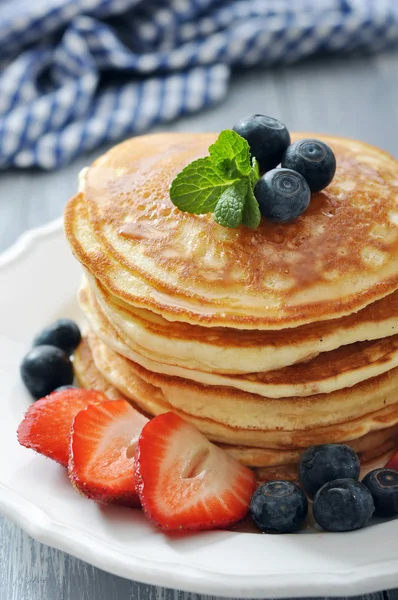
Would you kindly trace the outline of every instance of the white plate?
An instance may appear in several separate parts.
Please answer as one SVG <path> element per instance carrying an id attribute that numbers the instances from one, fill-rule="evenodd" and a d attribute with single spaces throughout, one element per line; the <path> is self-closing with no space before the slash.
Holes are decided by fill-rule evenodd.
<path id="1" fill-rule="evenodd" d="M 174 537 L 168 537 L 154 530 L 139 511 L 112 507 L 102 508 L 78 495 L 69 483 L 65 472 L 60 466 L 18 445 L 15 432 L 30 400 L 19 379 L 19 364 L 35 333 L 43 326 L 59 316 L 79 317 L 75 297 L 81 269 L 72 257 L 63 236 L 61 223 L 57 222 L 23 236 L 13 248 L 0 257 L 0 396 L 1 402 L 0 439 L 0 510 L 39 541 L 67 552 L 105 570 L 124 577 L 152 584 L 202 593 L 246 597 L 283 597 L 349 595 L 378 591 L 398 586 L 398 520 L 372 526 L 357 532 L 342 534 L 310 533 L 303 535 L 259 535 L 248 533 L 220 531 Z"/>

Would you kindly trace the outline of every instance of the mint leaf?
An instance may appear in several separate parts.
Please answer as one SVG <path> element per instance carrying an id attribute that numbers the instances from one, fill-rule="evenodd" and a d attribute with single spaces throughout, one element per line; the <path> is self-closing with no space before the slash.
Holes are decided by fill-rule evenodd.
<path id="1" fill-rule="evenodd" d="M 256 159 L 250 159 L 250 150 L 247 141 L 235 132 L 231 130 L 223 130 L 216 141 L 209 149 L 210 156 L 196 160 L 184 168 L 174 179 L 170 188 L 170 197 L 173 203 L 182 211 L 194 214 L 202 214 L 214 211 L 214 220 L 222 226 L 235 228 L 242 223 L 251 228 L 256 228 L 260 224 L 261 216 L 258 204 L 253 192 L 255 186 L 260 176 L 258 163 Z"/>
<path id="2" fill-rule="evenodd" d="M 195 160 L 184 168 L 176 177 L 173 181 L 170 188 L 170 197 L 172 201 L 181 211 L 188 212 L 192 214 L 203 214 L 213 211 L 222 193 L 238 179 L 220 175 L 213 162 L 211 157 L 206 157 Z"/>
<path id="3" fill-rule="evenodd" d="M 257 200 L 254 195 L 252 186 L 249 184 L 247 191 L 245 199 L 244 208 L 242 216 L 242 223 L 248 227 L 254 229 L 258 227 L 260 223 L 261 219 L 261 215 L 259 207 Z"/>
<path id="4" fill-rule="evenodd" d="M 260 177 L 258 161 L 253 156 L 252 163 L 252 167 L 249 178 L 250 182 L 245 199 L 244 209 L 242 216 L 242 223 L 248 227 L 254 229 L 259 226 L 261 219 L 261 215 L 258 203 L 253 191 L 257 182 Z"/>
<path id="5" fill-rule="evenodd" d="M 228 187 L 223 193 L 219 199 L 215 208 L 214 215 L 215 221 L 224 227 L 235 228 L 242 222 L 242 217 L 245 205 L 245 197 L 249 186 L 250 188 L 248 179 L 241 179 Z"/>
<path id="6" fill-rule="evenodd" d="M 236 178 L 249 175 L 251 171 L 250 156 L 250 150 L 248 142 L 238 134 L 232 130 L 223 130 L 219 135 L 215 143 L 209 147 L 210 156 L 220 173 L 227 177 L 231 177 Z"/>
<path id="7" fill-rule="evenodd" d="M 250 173 L 250 177 L 253 188 L 257 182 L 260 177 L 259 164 L 256 158 L 254 156 L 252 159 L 252 168 Z"/>

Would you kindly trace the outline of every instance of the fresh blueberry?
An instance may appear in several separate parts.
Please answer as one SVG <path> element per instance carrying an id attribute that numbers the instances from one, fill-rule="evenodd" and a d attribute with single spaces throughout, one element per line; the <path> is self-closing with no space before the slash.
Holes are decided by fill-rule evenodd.
<path id="1" fill-rule="evenodd" d="M 301 455 L 298 468 L 299 475 L 299 479 L 304 490 L 310 496 L 314 496 L 317 491 L 326 483 L 330 481 L 343 478 L 358 479 L 360 471 L 360 463 L 358 455 L 348 446 L 341 444 L 324 444 L 310 447 Z"/>
<path id="2" fill-rule="evenodd" d="M 75 322 L 69 319 L 60 319 L 41 331 L 35 338 L 33 342 L 33 346 L 48 345 L 56 346 L 67 353 L 70 356 L 80 343 L 81 339 L 81 333 L 79 328 Z"/>
<path id="3" fill-rule="evenodd" d="M 277 166 L 281 161 L 283 155 L 290 143 L 290 135 L 285 125 L 276 119 L 263 115 L 255 114 L 242 119 L 234 125 L 233 130 L 246 140 L 249 144 L 252 156 L 256 158 L 259 164 L 260 172 L 263 173 Z"/>
<path id="4" fill-rule="evenodd" d="M 55 389 L 54 388 L 54 392 L 59 392 L 64 391 L 70 389 L 79 389 L 78 386 L 72 385 L 64 385 L 59 387 Z"/>
<path id="5" fill-rule="evenodd" d="M 374 510 L 374 504 L 372 496 L 367 487 L 361 483 L 353 479 L 337 479 L 327 483 L 319 489 L 315 496 L 313 504 L 313 513 L 315 520 L 324 530 L 331 531 L 351 531 L 365 526 L 373 514 Z"/>
<path id="6" fill-rule="evenodd" d="M 288 147 L 281 161 L 281 166 L 299 172 L 306 180 L 312 192 L 318 192 L 328 186 L 333 179 L 336 169 L 336 160 L 333 152 L 330 147 L 320 140 L 312 139 L 304 139 L 294 143 Z"/>
<path id="7" fill-rule="evenodd" d="M 61 386 L 72 384 L 74 378 L 73 365 L 68 355 L 62 350 L 54 346 L 46 345 L 36 347 L 29 351 L 22 361 L 20 369 L 22 379 L 29 392 L 37 399 L 45 396 Z"/>
<path id="8" fill-rule="evenodd" d="M 362 482 L 369 490 L 373 498 L 375 507 L 375 514 L 382 517 L 389 517 L 398 515 L 398 472 L 394 470 L 385 468 L 378 468 L 368 473 L 364 478 Z"/>
<path id="9" fill-rule="evenodd" d="M 259 486 L 252 496 L 250 504 L 249 512 L 258 528 L 263 531 L 276 531 L 280 533 L 286 533 L 296 531 L 306 518 L 308 511 L 308 502 L 304 493 L 298 485 L 290 481 L 277 480 L 273 481 L 269 481 Z"/>
<path id="10" fill-rule="evenodd" d="M 287 169 L 280 168 L 269 171 L 259 179 L 254 189 L 254 193 L 259 205 L 261 213 L 264 217 L 277 222 L 287 222 L 293 220 L 306 210 L 310 202 L 311 197 L 311 193 L 307 183 L 303 177 L 297 172 Z"/>

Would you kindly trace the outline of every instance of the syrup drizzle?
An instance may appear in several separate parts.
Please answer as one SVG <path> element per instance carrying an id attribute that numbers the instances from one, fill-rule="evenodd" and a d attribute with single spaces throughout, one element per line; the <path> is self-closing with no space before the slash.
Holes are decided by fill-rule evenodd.
<path id="1" fill-rule="evenodd" d="M 119 229 L 119 234 L 127 238 L 137 240 L 159 238 L 163 236 L 163 234 L 153 226 L 143 223 L 131 221 L 131 222 L 126 223 Z"/>

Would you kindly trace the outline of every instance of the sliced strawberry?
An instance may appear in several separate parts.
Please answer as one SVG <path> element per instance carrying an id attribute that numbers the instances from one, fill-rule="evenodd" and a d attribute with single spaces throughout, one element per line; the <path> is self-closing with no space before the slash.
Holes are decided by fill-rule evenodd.
<path id="1" fill-rule="evenodd" d="M 108 399 L 102 392 L 80 388 L 75 389 L 71 388 L 51 394 L 37 401 L 30 406 L 17 430 L 17 437 L 20 444 L 58 462 L 64 466 L 68 466 L 69 450 L 69 439 L 73 420 L 77 413 L 88 406 Z"/>
<path id="2" fill-rule="evenodd" d="M 140 506 L 139 499 L 135 489 L 135 472 L 134 459 L 135 447 L 142 429 L 149 420 L 135 410 L 126 400 L 110 400 L 97 405 L 88 407 L 76 416 L 73 423 L 70 445 L 69 475 L 72 482 L 77 489 L 86 496 L 98 502 L 105 503 L 117 503 L 130 506 Z"/>
<path id="3" fill-rule="evenodd" d="M 143 428 L 136 450 L 136 473 L 137 489 L 143 507 L 149 519 L 158 526 L 171 531 L 212 529 L 226 527 L 242 519 L 247 513 L 251 497 L 256 487 L 254 473 L 225 452 L 213 444 L 193 426 L 174 413 L 169 412 L 155 417 Z"/>
<path id="4" fill-rule="evenodd" d="M 398 471 L 398 451 L 394 453 L 385 466 L 385 468 L 386 468 Z"/>

